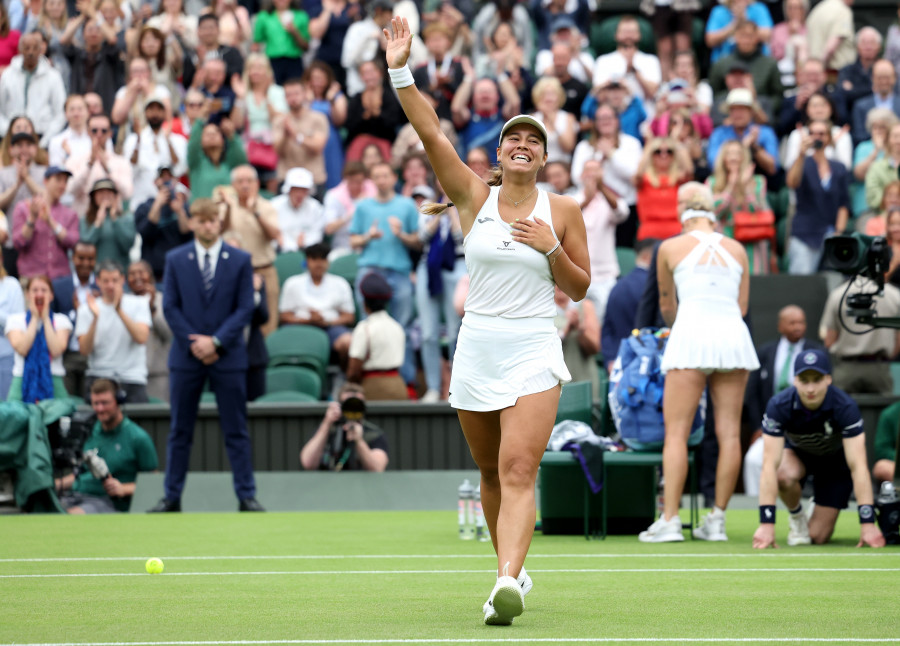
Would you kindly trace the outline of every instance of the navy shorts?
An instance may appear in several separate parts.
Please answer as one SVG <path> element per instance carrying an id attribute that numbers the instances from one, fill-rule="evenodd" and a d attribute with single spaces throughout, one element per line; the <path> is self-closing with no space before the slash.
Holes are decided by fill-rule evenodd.
<path id="1" fill-rule="evenodd" d="M 808 476 L 813 475 L 814 502 L 818 505 L 839 509 L 846 509 L 853 489 L 852 476 L 843 450 L 824 455 L 817 455 L 805 452 L 795 447 L 787 447 L 792 450 L 804 465 Z"/>
<path id="2" fill-rule="evenodd" d="M 332 346 L 334 343 L 341 335 L 351 333 L 351 331 L 348 327 L 341 325 L 332 325 L 325 328 L 325 330 L 329 337 Z"/>

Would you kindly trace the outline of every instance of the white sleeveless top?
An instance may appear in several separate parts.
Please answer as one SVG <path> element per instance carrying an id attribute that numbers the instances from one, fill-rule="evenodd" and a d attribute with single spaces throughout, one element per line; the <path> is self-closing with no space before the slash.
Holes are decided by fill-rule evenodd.
<path id="1" fill-rule="evenodd" d="M 512 240 L 510 225 L 501 219 L 498 207 L 499 187 L 491 187 L 490 194 L 476 217 L 471 229 L 464 239 L 465 258 L 470 280 L 469 290 L 465 303 L 465 311 L 483 315 L 510 318 L 554 317 L 557 313 L 554 298 L 554 281 L 546 255 L 523 243 Z M 554 238 L 558 239 L 552 221 L 549 198 L 545 191 L 539 189 L 535 207 L 528 219 L 539 218 L 551 227 Z"/>
<path id="2" fill-rule="evenodd" d="M 738 301 L 743 267 L 721 244 L 723 236 L 718 233 L 705 233 L 694 231 L 690 235 L 698 240 L 698 244 L 679 262 L 673 273 L 678 301 L 678 309 L 662 361 L 661 369 L 664 373 L 672 369 L 729 370 L 738 369 L 756 370 L 759 366 L 757 355 L 749 331 L 743 319 Z"/>

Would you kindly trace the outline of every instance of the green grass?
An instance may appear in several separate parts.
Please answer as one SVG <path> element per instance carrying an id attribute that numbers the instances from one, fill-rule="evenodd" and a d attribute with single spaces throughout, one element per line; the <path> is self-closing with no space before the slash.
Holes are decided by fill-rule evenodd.
<path id="1" fill-rule="evenodd" d="M 604 541 L 586 541 L 581 536 L 535 536 L 527 565 L 535 583 L 524 613 L 509 629 L 481 625 L 481 607 L 493 584 L 494 557 L 489 544 L 457 540 L 454 512 L 131 515 L 82 517 L 46 516 L 5 517 L 0 522 L 0 643 L 220 642 L 285 640 L 330 643 L 404 642 L 481 643 L 575 642 L 720 643 L 736 640 L 789 644 L 826 640 L 832 643 L 860 643 L 860 639 L 900 643 L 897 596 L 900 585 L 900 549 L 855 549 L 859 525 L 851 512 L 842 513 L 832 545 L 754 552 L 750 546 L 756 512 L 731 511 L 728 518 L 729 543 L 712 544 L 688 540 L 680 544 L 642 545 L 632 536 L 612 536 Z M 144 574 L 145 559 L 160 556 L 167 567 L 163 575 Z M 788 528 L 783 511 L 776 532 L 782 544 Z"/>

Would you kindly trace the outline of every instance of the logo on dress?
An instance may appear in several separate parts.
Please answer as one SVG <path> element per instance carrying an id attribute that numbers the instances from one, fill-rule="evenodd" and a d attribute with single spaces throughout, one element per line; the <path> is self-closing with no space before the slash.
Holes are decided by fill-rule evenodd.
<path id="1" fill-rule="evenodd" d="M 811 352 L 810 352 L 805 355 L 804 356 L 803 361 L 808 365 L 814 364 L 815 363 L 817 358 L 815 353 Z"/>
<path id="2" fill-rule="evenodd" d="M 512 241 L 503 241 L 504 246 L 507 247 L 508 247 L 511 242 Z"/>
<path id="3" fill-rule="evenodd" d="M 494 221 L 493 219 L 489 217 L 484 217 L 486 218 L 478 219 L 477 218 L 477 222 L 481 224 L 483 224 L 490 221 L 490 222 Z"/>

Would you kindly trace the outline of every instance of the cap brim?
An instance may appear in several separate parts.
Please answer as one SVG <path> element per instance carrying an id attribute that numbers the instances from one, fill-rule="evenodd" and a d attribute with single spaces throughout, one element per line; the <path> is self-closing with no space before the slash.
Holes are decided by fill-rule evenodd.
<path id="1" fill-rule="evenodd" d="M 546 128 L 542 122 L 534 117 L 525 114 L 513 117 L 505 123 L 501 131 L 499 141 L 502 141 L 508 130 L 517 125 L 526 124 L 533 126 L 541 133 L 546 148 L 548 141 L 548 134 Z"/>

